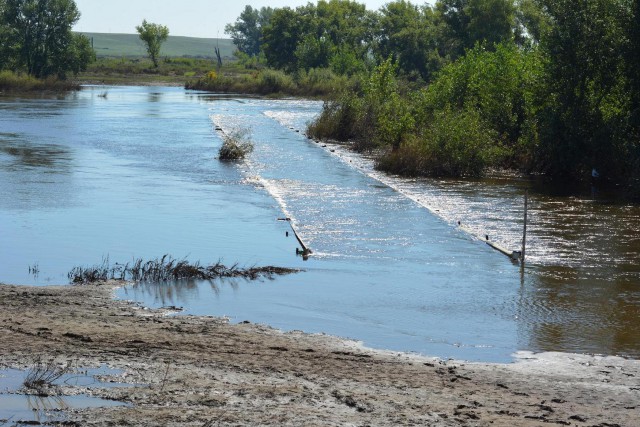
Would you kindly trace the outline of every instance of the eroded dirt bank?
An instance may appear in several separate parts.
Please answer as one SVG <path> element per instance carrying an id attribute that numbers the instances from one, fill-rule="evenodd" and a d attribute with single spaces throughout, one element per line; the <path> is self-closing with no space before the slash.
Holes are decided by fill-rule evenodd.
<path id="1" fill-rule="evenodd" d="M 595 426 L 640 426 L 640 362 L 618 358 L 569 355 L 523 355 L 530 359 L 511 365 L 470 364 L 368 350 L 335 338 L 299 333 L 284 333 L 254 324 L 229 325 L 223 320 L 209 317 L 167 316 L 165 312 L 142 309 L 130 303 L 111 299 L 115 284 L 39 288 L 0 285 L 0 365 L 25 368 L 38 357 L 58 356 L 84 366 L 106 365 L 126 370 L 125 381 L 144 383 L 146 387 L 94 390 L 95 395 L 132 402 L 133 407 L 83 410 L 69 416 L 78 425 L 103 426 L 126 425 L 151 426 L 281 425 L 302 426 L 394 426 L 398 425 L 437 426 L 529 426 L 552 425 Z"/>

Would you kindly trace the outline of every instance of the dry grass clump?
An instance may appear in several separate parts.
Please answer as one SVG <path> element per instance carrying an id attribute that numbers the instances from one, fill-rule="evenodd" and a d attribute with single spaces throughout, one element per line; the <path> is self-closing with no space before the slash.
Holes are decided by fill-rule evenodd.
<path id="1" fill-rule="evenodd" d="M 249 137 L 249 131 L 245 129 L 240 129 L 232 132 L 232 133 L 223 135 L 223 144 L 219 151 L 219 159 L 227 161 L 237 160 L 241 160 L 253 151 L 254 147 Z"/>
<path id="2" fill-rule="evenodd" d="M 48 395 L 50 389 L 54 386 L 54 382 L 71 371 L 71 363 L 61 365 L 54 360 L 56 359 L 50 359 L 46 361 L 39 359 L 37 359 L 29 370 L 23 382 L 24 387 L 29 391 L 34 392 L 39 395 L 44 396 Z"/>

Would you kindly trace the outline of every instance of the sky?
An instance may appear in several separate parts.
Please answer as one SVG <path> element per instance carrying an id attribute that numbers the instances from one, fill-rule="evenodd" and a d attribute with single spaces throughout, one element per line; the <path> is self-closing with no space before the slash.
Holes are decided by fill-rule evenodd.
<path id="1" fill-rule="evenodd" d="M 229 38 L 224 33 L 224 28 L 227 23 L 233 23 L 248 3 L 255 8 L 259 8 L 267 6 L 278 8 L 288 6 L 293 8 L 315 1 L 303 0 L 190 0 L 184 1 L 164 0 L 75 0 L 78 8 L 81 13 L 81 17 L 73 30 L 83 32 L 114 33 L 136 33 L 135 26 L 140 24 L 143 19 L 155 23 L 165 25 L 169 28 L 171 35 L 210 38 Z M 376 10 L 391 0 L 360 0 L 359 3 L 364 3 L 369 10 Z"/>

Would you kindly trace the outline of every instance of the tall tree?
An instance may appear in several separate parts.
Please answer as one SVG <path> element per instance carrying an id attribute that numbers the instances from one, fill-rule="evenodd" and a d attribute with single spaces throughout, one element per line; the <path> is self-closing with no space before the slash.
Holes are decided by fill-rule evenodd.
<path id="1" fill-rule="evenodd" d="M 239 51 L 251 56 L 256 56 L 260 53 L 262 34 L 262 28 L 266 26 L 269 22 L 274 10 L 270 7 L 263 7 L 259 10 L 247 5 L 234 24 L 227 24 L 225 27 L 225 33 L 230 35 L 235 45 Z"/>
<path id="2" fill-rule="evenodd" d="M 515 18 L 515 9 L 514 0 L 439 0 L 436 4 L 436 16 L 444 25 L 441 44 L 444 50 L 443 54 L 447 55 L 454 59 L 464 55 L 465 50 L 473 47 L 477 43 L 487 43 L 489 47 L 504 41 L 510 40 L 513 36 L 516 23 Z"/>
<path id="3" fill-rule="evenodd" d="M 314 31 L 318 37 L 324 37 L 329 40 L 335 46 L 348 46 L 352 49 L 356 49 L 369 42 L 372 36 L 371 31 L 371 15 L 366 9 L 365 5 L 352 0 L 319 0 L 316 6 L 311 8 L 310 15 L 312 21 L 308 27 Z"/>
<path id="4" fill-rule="evenodd" d="M 633 0 L 631 6 L 629 14 L 630 18 L 628 27 L 628 36 L 629 42 L 625 54 L 626 73 L 628 79 L 630 98 L 630 122 L 633 136 L 640 147 L 640 0 Z"/>
<path id="5" fill-rule="evenodd" d="M 158 24 L 147 22 L 145 18 L 140 26 L 136 26 L 139 37 L 145 44 L 147 52 L 155 67 L 158 68 L 158 58 L 162 44 L 166 41 L 169 35 L 169 31 L 168 27 Z"/>
<path id="6" fill-rule="evenodd" d="M 263 48 L 268 64 L 274 68 L 285 69 L 289 71 L 295 71 L 298 67 L 297 60 L 294 54 L 300 42 L 304 36 L 304 31 L 303 26 L 296 11 L 288 7 L 275 9 L 269 23 L 263 30 Z"/>
<path id="7" fill-rule="evenodd" d="M 5 22 L 4 16 L 5 16 L 6 0 L 0 0 L 0 70 L 9 68 L 10 58 L 10 53 L 11 49 L 9 47 L 9 29 Z"/>
<path id="8" fill-rule="evenodd" d="M 380 14 L 375 52 L 380 60 L 393 57 L 397 60 L 400 71 L 406 75 L 417 74 L 426 81 L 430 80 L 432 74 L 440 68 L 440 57 L 438 53 L 433 11 L 429 6 L 419 7 L 405 0 L 398 0 L 386 4 L 380 10 Z"/>
<path id="9" fill-rule="evenodd" d="M 541 154 L 546 170 L 555 175 L 578 177 L 587 175 L 594 166 L 610 178 L 623 172 L 622 164 L 627 156 L 616 141 L 616 135 L 621 126 L 625 100 L 623 56 L 625 44 L 625 8 L 621 7 L 624 0 L 542 0 L 546 11 L 552 19 L 552 28 L 543 39 L 542 46 L 548 58 L 545 78 L 548 83 L 547 106 L 542 122 L 543 126 Z"/>
<path id="10" fill-rule="evenodd" d="M 36 77 L 44 77 L 55 74 L 61 77 L 65 77 L 67 71 L 77 72 L 84 69 L 93 56 L 86 37 L 72 33 L 72 26 L 78 21 L 80 14 L 74 0 L 4 0 L 1 5 L 0 33 L 3 33 L 3 54 L 12 59 L 14 67 L 24 69 L 30 74 Z"/>
<path id="11" fill-rule="evenodd" d="M 274 10 L 269 25 L 263 28 L 263 49 L 269 65 L 289 71 L 327 66 L 331 63 L 336 64 L 336 69 L 353 69 L 353 66 L 344 66 L 353 56 L 364 62 L 368 54 L 368 47 L 373 37 L 373 14 L 367 11 L 364 5 L 351 0 L 319 0 L 317 4 L 312 3 L 292 9 L 287 7 Z M 334 55 L 341 55 L 337 61 L 333 61 Z"/>
<path id="12" fill-rule="evenodd" d="M 551 27 L 551 18 L 545 11 L 539 0 L 517 0 L 516 9 L 516 41 L 521 45 L 537 45 L 540 41 L 543 35 L 549 31 Z"/>

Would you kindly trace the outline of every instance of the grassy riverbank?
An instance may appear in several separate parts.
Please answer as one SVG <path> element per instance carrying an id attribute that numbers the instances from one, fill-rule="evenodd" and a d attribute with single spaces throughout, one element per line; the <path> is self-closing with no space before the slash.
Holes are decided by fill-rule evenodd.
<path id="1" fill-rule="evenodd" d="M 98 59 L 88 67 L 86 71 L 78 75 L 77 79 L 83 83 L 98 84 L 127 85 L 162 85 L 181 86 L 191 79 L 197 78 L 204 75 L 214 68 L 214 63 L 211 59 L 193 58 L 165 58 L 159 61 L 159 65 L 156 69 L 148 58 L 140 57 L 131 57 L 113 58 L 103 57 Z"/>
<path id="2" fill-rule="evenodd" d="M 162 59 L 156 69 L 149 59 L 140 57 L 112 58 L 102 57 L 91 64 L 86 71 L 77 76 L 78 81 L 89 84 L 136 85 L 160 85 L 183 86 L 189 89 L 221 93 L 229 93 L 278 97 L 282 96 L 321 97 L 330 97 L 347 89 L 355 81 L 344 76 L 339 76 L 327 69 L 312 70 L 291 75 L 282 71 L 265 68 L 258 69 L 245 66 L 237 61 L 226 61 L 221 68 L 211 59 L 178 57 Z"/>
<path id="3" fill-rule="evenodd" d="M 312 69 L 307 72 L 303 71 L 292 75 L 282 71 L 265 68 L 258 70 L 248 70 L 240 67 L 223 69 L 219 72 L 213 71 L 198 79 L 187 83 L 186 88 L 191 89 L 202 90 L 214 92 L 250 94 L 277 96 L 330 97 L 345 90 L 354 82 L 346 76 L 338 76 L 328 69 Z"/>
<path id="4" fill-rule="evenodd" d="M 56 92 L 61 92 L 80 89 L 80 85 L 73 81 L 63 80 L 53 77 L 42 79 L 38 79 L 29 75 L 16 73 L 9 71 L 0 71 L 0 92 L 36 92 L 41 91 Z"/>

